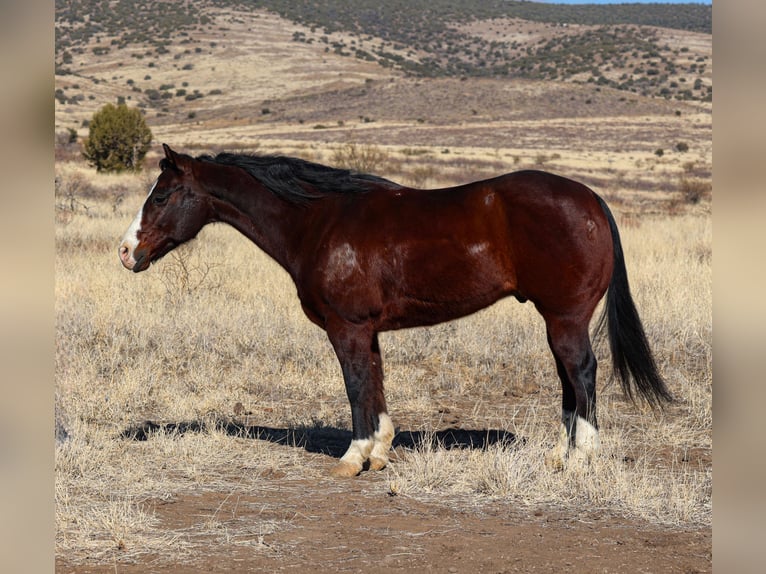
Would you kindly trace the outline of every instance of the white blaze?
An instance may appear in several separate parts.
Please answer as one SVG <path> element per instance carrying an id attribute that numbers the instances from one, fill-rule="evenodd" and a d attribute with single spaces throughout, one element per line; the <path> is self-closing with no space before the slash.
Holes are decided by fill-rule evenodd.
<path id="1" fill-rule="evenodd" d="M 138 239 L 137 235 L 141 228 L 142 215 L 143 211 L 143 205 L 124 234 L 120 243 L 119 254 L 124 266 L 130 269 L 132 269 L 136 262 L 134 258 L 134 252 L 138 244 Z M 151 187 L 147 196 L 148 197 L 156 187 L 157 180 Z"/>
<path id="2" fill-rule="evenodd" d="M 140 230 L 140 226 L 142 218 L 142 208 L 137 214 L 124 234 L 121 242 L 121 246 L 129 247 L 131 255 L 138 243 L 137 235 Z"/>

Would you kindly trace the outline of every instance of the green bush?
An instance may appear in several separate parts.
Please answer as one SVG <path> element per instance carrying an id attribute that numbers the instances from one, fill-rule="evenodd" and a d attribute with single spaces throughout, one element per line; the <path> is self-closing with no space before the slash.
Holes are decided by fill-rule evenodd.
<path id="1" fill-rule="evenodd" d="M 146 124 L 143 116 L 137 108 L 128 108 L 124 103 L 116 105 L 109 103 L 93 114 L 89 127 L 89 134 L 84 143 L 83 155 L 98 171 L 113 172 L 127 170 L 138 170 L 152 140 L 152 133 Z"/>

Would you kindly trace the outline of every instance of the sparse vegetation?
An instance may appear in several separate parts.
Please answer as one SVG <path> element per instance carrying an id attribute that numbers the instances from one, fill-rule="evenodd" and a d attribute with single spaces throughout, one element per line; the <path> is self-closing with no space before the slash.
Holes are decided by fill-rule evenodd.
<path id="1" fill-rule="evenodd" d="M 57 547 L 72 561 L 138 559 L 147 552 L 170 560 L 203 554 L 212 534 L 225 525 L 231 540 L 243 540 L 261 530 L 261 543 L 274 546 L 296 516 L 276 521 L 268 514 L 241 522 L 225 520 L 214 510 L 194 518 L 195 530 L 176 531 L 156 519 L 158 509 L 191 493 L 218 492 L 237 497 L 267 492 L 274 479 L 289 489 L 302 480 L 314 484 L 333 460 L 322 453 L 306 452 L 299 438 L 282 446 L 247 434 L 247 424 L 305 439 L 324 427 L 328 436 L 348 431 L 350 421 L 338 369 L 325 335 L 303 316 L 288 279 L 265 255 L 229 227 L 210 227 L 180 257 L 187 272 L 176 273 L 179 260 L 162 261 L 127 290 L 113 250 L 116 229 L 121 229 L 142 200 L 146 182 L 134 175 L 127 204 L 115 215 L 107 202 L 94 200 L 89 213 L 77 210 L 71 223 L 56 227 L 56 364 L 59 413 L 66 435 L 56 450 Z M 605 454 L 588 474 L 555 473 L 545 467 L 542 454 L 555 440 L 559 392 L 542 325 L 532 308 L 508 300 L 468 319 L 433 327 L 385 334 L 380 341 L 386 356 L 389 407 L 400 430 L 426 432 L 419 445 L 400 449 L 387 474 L 360 477 L 374 497 L 394 490 L 407 500 L 435 501 L 471 508 L 499 501 L 529 510 L 552 504 L 578 514 L 593 504 L 603 511 L 655 523 L 688 527 L 710 524 L 712 478 L 710 461 L 712 416 L 710 219 L 693 216 L 642 218 L 640 227 L 622 226 L 633 288 L 660 363 L 678 403 L 662 416 L 636 412 L 608 382 L 607 349 L 596 349 L 602 366 L 600 412 Z M 460 414 L 462 428 L 500 429 L 524 440 L 520 443 L 450 450 L 426 437 L 451 424 L 453 414 Z M 158 426 L 141 441 L 120 434 L 148 419 L 172 424 L 167 431 Z M 225 280 L 207 273 L 203 263 L 217 262 Z M 237 420 L 242 435 L 226 428 Z"/>
<path id="2" fill-rule="evenodd" d="M 350 143 L 336 149 L 333 153 L 332 158 L 332 164 L 336 166 L 351 169 L 363 173 L 381 173 L 386 171 L 386 164 L 390 161 L 389 154 L 378 146 Z"/>
<path id="3" fill-rule="evenodd" d="M 712 63 L 709 37 L 636 22 L 594 21 L 582 25 L 490 17 L 495 9 L 560 9 L 528 2 L 430 3 L 430 23 L 420 2 L 356 3 L 336 25 L 319 24 L 331 2 L 221 2 L 164 3 L 57 1 L 55 103 L 56 490 L 56 567 L 154 570 L 183 562 L 190 569 L 303 569 L 446 569 L 473 561 L 470 571 L 530 570 L 562 549 L 554 570 L 572 569 L 563 561 L 598 542 L 593 570 L 610 571 L 626 547 L 649 570 L 707 571 L 710 567 L 712 464 L 711 270 L 712 126 Z M 223 151 L 285 154 L 380 175 L 414 187 L 442 187 L 538 167 L 585 182 L 608 200 L 620 225 L 634 295 L 661 368 L 678 401 L 659 415 L 625 404 L 610 376 L 607 348 L 596 345 L 603 456 L 586 473 L 552 472 L 540 462 L 557 429 L 561 394 L 540 318 L 531 307 L 509 300 L 459 322 L 381 335 L 389 408 L 400 434 L 391 466 L 383 473 L 365 473 L 353 482 L 330 482 L 325 473 L 348 446 L 350 419 L 338 366 L 325 335 L 304 317 L 287 276 L 229 226 L 214 226 L 140 276 L 130 275 L 117 262 L 116 244 L 156 177 L 159 146 L 148 149 L 147 172 L 98 173 L 84 165 L 81 148 L 95 110 L 113 101 L 136 107 L 160 139 L 191 155 Z M 260 8 L 269 4 L 315 24 L 292 24 Z M 501 555 L 509 539 L 523 541 L 514 547 L 514 564 Z M 450 444 L 448 429 L 469 433 L 470 440 Z M 673 18 L 691 13 L 674 5 Z"/>
<path id="4" fill-rule="evenodd" d="M 383 3 L 368 1 L 326 0 L 319 2 L 289 2 L 270 0 L 257 7 L 270 9 L 286 18 L 309 27 L 311 32 L 295 31 L 291 39 L 301 43 L 324 43 L 333 54 L 379 63 L 383 67 L 399 69 L 411 75 L 429 77 L 515 77 L 593 82 L 620 90 L 682 100 L 712 101 L 712 87 L 697 76 L 691 90 L 669 79 L 678 71 L 672 51 L 661 44 L 656 29 L 649 26 L 712 33 L 712 7 L 698 4 L 640 6 L 635 4 L 564 6 L 532 2 L 455 3 L 449 0 Z M 203 1 L 176 7 L 170 15 L 160 4 L 117 2 L 106 6 L 95 0 L 78 0 L 74 2 L 57 1 L 56 68 L 58 74 L 72 73 L 73 56 L 106 32 L 113 35 L 112 45 L 117 51 L 139 43 L 153 45 L 157 56 L 171 54 L 169 39 L 205 29 L 214 6 Z M 520 44 L 510 26 L 496 40 L 468 32 L 464 24 L 503 18 L 516 18 L 553 25 L 558 32 L 538 43 Z M 252 11 L 253 3 L 231 0 L 218 4 Z M 691 61 L 685 69 L 692 75 L 702 74 L 705 66 Z M 327 34 L 348 33 L 356 40 L 332 40 Z M 91 50 L 101 56 L 108 54 L 110 49 L 97 43 Z M 571 25 L 584 26 L 577 34 L 566 27 Z M 194 63 L 186 62 L 181 69 L 192 70 Z M 132 27 L 142 33 L 128 33 Z"/>
<path id="5" fill-rule="evenodd" d="M 710 199 L 712 192 L 712 184 L 708 181 L 698 179 L 694 178 L 682 177 L 680 183 L 680 192 L 682 196 L 687 203 L 696 204 L 705 199 Z"/>

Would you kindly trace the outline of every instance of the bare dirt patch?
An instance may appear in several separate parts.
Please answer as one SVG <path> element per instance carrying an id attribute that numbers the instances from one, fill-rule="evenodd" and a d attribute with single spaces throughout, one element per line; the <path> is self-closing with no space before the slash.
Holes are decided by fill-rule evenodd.
<path id="1" fill-rule="evenodd" d="M 79 552 L 76 561 L 64 554 L 57 556 L 57 573 L 113 572 L 230 572 L 303 571 L 307 568 L 330 572 L 388 571 L 471 572 L 558 572 L 571 569 L 590 572 L 707 572 L 711 570 L 711 531 L 709 527 L 670 528 L 623 518 L 599 508 L 584 508 L 576 512 L 564 512 L 554 504 L 522 504 L 473 496 L 455 497 L 434 492 L 424 497 L 397 493 L 391 472 L 365 473 L 353 480 L 331 480 L 324 477 L 337 459 L 314 450 L 345 446 L 347 431 L 326 430 L 313 437 L 321 440 L 302 446 L 271 445 L 272 450 L 298 450 L 297 456 L 316 476 L 300 479 L 291 465 L 258 469 L 241 459 L 222 472 L 232 480 L 228 490 L 202 489 L 146 499 L 142 503 L 168 541 L 164 551 L 135 549 L 130 538 L 115 540 L 111 548 L 95 558 Z M 465 432 L 455 445 L 466 449 L 483 447 L 480 443 L 468 447 Z M 248 474 L 249 486 L 237 485 L 235 475 Z M 399 459 L 408 457 L 406 447 L 397 447 Z M 132 442 L 126 448 L 140 448 L 140 443 Z M 455 409 L 456 417 L 471 415 Z M 277 440 L 274 434 L 261 440 Z"/>
<path id="2" fill-rule="evenodd" d="M 262 477 L 267 486 L 257 493 L 229 495 L 218 493 L 182 495 L 170 501 L 161 501 L 155 510 L 159 526 L 186 539 L 197 548 L 172 561 L 160 554 L 149 554 L 136 561 L 122 561 L 116 549 L 108 565 L 71 565 L 61 556 L 57 561 L 57 573 L 117 572 L 296 572 L 308 569 L 327 572 L 425 571 L 430 572 L 556 572 L 573 569 L 585 572 L 706 572 L 711 570 L 711 532 L 707 530 L 672 530 L 586 511 L 576 516 L 545 508 L 521 510 L 499 503 L 468 511 L 437 501 L 428 502 L 387 494 L 380 478 L 335 482 L 325 480 L 306 482 Z M 227 529 L 241 530 L 243 525 L 265 523 L 287 524 L 276 534 L 253 526 L 250 536 L 227 535 Z M 211 532 L 210 519 L 217 521 Z"/>

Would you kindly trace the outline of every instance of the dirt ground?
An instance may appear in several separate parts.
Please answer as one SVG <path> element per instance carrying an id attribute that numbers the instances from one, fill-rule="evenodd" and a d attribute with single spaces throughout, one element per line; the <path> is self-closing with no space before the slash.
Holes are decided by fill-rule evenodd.
<path id="1" fill-rule="evenodd" d="M 589 510 L 576 517 L 542 508 L 529 511 L 498 504 L 473 512 L 452 508 L 437 501 L 427 503 L 385 493 L 373 488 L 381 479 L 367 474 L 352 480 L 312 483 L 265 477 L 266 489 L 253 495 L 230 498 L 220 493 L 184 496 L 159 503 L 155 511 L 165 527 L 192 535 L 196 525 L 217 511 L 224 526 L 227 521 L 289 520 L 290 527 L 273 538 L 267 534 L 232 544 L 211 543 L 204 556 L 191 555 L 182 563 L 169 563 L 160 556 L 147 555 L 137 563 L 126 563 L 115 557 L 115 564 L 70 566 L 62 556 L 56 560 L 56 572 L 81 574 L 103 572 L 140 573 L 316 571 L 325 572 L 371 572 L 398 571 L 507 573 L 512 572 L 676 572 L 691 573 L 711 571 L 711 530 L 676 531 L 614 518 Z M 329 470 L 332 460 L 324 461 Z"/>
<path id="2" fill-rule="evenodd" d="M 261 488 L 251 493 L 199 492 L 146 501 L 159 521 L 158 527 L 187 544 L 188 554 L 181 560 L 157 554 L 130 555 L 130 548 L 117 544 L 111 564 L 101 559 L 75 565 L 59 554 L 56 560 L 56 572 L 78 574 L 96 573 L 287 572 L 382 572 L 386 571 L 463 573 L 558 572 L 564 571 L 624 573 L 647 572 L 710 572 L 712 568 L 712 528 L 674 529 L 613 516 L 603 510 L 583 508 L 578 515 L 548 507 L 516 507 L 508 503 L 434 498 L 418 499 L 396 493 L 386 472 L 365 472 L 353 479 L 294 479 L 278 468 L 261 471 Z M 259 427 L 260 440 L 298 445 L 273 444 L 275 449 L 298 449 L 309 464 L 326 476 L 347 442 L 349 431 L 323 429 L 296 436 L 288 431 Z M 435 438 L 444 444 L 467 448 L 482 448 L 494 440 L 509 440 L 508 436 L 493 437 L 479 431 L 443 430 Z M 396 438 L 393 464 L 420 440 L 417 433 L 400 433 Z M 228 471 L 233 474 L 253 472 L 244 462 Z M 141 429 L 132 429 L 138 441 L 144 438 Z"/>
<path id="3" fill-rule="evenodd" d="M 449 508 L 436 501 L 427 503 L 403 497 L 370 493 L 371 476 L 354 480 L 308 484 L 304 482 L 282 483 L 253 495 L 230 498 L 221 493 L 185 496 L 157 505 L 156 512 L 165 527 L 192 535 L 199 522 L 215 511 L 226 517 L 223 521 L 263 520 L 264 515 L 279 520 L 289 517 L 290 529 L 280 532 L 277 548 L 266 534 L 258 541 L 244 540 L 229 544 L 211 544 L 204 556 L 190 556 L 181 563 L 167 563 L 162 556 L 147 555 L 138 563 L 123 563 L 117 555 L 114 564 L 97 566 L 71 566 L 61 557 L 56 560 L 56 572 L 84 574 L 90 572 L 293 572 L 300 571 L 349 572 L 521 572 L 711 572 L 711 531 L 673 531 L 603 516 L 598 511 L 584 511 L 579 517 L 542 509 L 527 512 L 499 504 L 475 513 Z"/>

